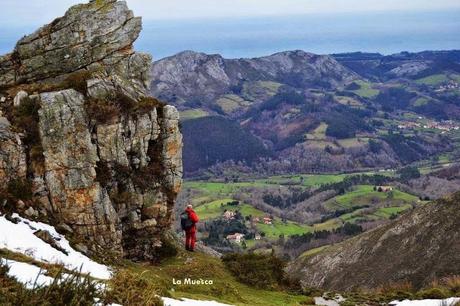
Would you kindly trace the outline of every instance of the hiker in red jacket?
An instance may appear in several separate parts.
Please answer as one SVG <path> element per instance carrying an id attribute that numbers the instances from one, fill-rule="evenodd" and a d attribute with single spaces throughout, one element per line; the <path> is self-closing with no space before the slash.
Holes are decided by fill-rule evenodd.
<path id="1" fill-rule="evenodd" d="M 193 252 L 196 240 L 196 224 L 199 220 L 199 219 L 193 208 L 191 204 L 189 204 L 183 214 L 187 216 L 189 220 L 184 220 L 184 219 L 181 215 L 181 221 L 183 230 L 185 230 L 186 238 L 185 244 L 186 250 Z"/>

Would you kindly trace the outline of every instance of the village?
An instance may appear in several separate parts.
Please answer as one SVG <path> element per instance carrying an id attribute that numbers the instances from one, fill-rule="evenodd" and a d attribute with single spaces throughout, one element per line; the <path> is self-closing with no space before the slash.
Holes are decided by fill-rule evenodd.
<path id="1" fill-rule="evenodd" d="M 460 129 L 460 126 L 455 122 L 451 120 L 444 120 L 439 122 L 432 120 L 427 122 L 423 123 L 413 121 L 409 121 L 401 123 L 398 126 L 399 129 L 415 129 L 419 128 L 430 129 L 436 129 L 445 132 L 447 132 Z M 418 119 L 423 119 L 423 117 L 418 117 Z"/>
<path id="2" fill-rule="evenodd" d="M 435 88 L 435 92 L 443 92 L 451 90 L 454 90 L 459 88 L 459 83 L 452 80 L 451 80 L 446 83 L 439 85 L 439 86 L 436 90 Z"/>
<path id="3" fill-rule="evenodd" d="M 254 216 L 249 216 L 244 219 L 250 224 L 250 228 L 253 230 L 251 240 L 253 236 L 253 240 L 260 241 L 265 235 L 265 233 L 257 231 L 256 226 L 258 224 L 273 225 L 274 220 L 272 216 L 267 215 L 262 217 Z M 228 234 L 225 238 L 230 242 L 236 244 L 242 244 L 246 239 L 247 235 L 239 232 L 234 232 L 236 233 Z M 238 218 L 238 214 L 241 216 L 238 210 L 234 210 L 236 211 L 226 209 L 221 216 L 221 220 L 222 219 L 229 222 Z M 394 190 L 393 186 L 383 185 L 375 185 L 372 190 L 383 193 L 390 193 Z"/>
<path id="4" fill-rule="evenodd" d="M 250 216 L 248 221 L 250 222 L 252 228 L 255 228 L 255 225 L 259 223 L 261 224 L 272 225 L 273 223 L 273 217 L 269 216 L 259 217 L 254 217 Z M 245 234 L 236 232 L 238 233 L 236 233 L 230 234 L 226 236 L 226 239 L 231 242 L 234 243 L 238 244 L 242 243 L 245 239 Z M 223 219 L 229 221 L 235 219 L 237 212 L 235 211 L 229 210 L 225 210 L 222 216 Z M 264 233 L 260 233 L 256 232 L 254 234 L 254 240 L 261 240 L 264 235 Z"/>

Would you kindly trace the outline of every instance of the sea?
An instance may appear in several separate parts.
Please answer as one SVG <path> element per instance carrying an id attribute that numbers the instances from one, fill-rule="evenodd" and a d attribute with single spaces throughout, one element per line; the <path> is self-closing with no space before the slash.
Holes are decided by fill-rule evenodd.
<path id="1" fill-rule="evenodd" d="M 408 12 L 392 11 L 365 13 L 317 14 L 285 16 L 271 16 L 251 18 L 239 18 L 184 20 L 144 20 L 142 32 L 135 45 L 136 49 L 151 53 L 155 60 L 170 56 L 185 50 L 190 50 L 212 54 L 220 54 L 227 58 L 247 58 L 263 56 L 286 50 L 303 50 L 319 54 L 325 54 L 349 52 L 378 52 L 382 54 L 391 54 L 403 51 L 415 52 L 427 50 L 445 50 L 460 49 L 460 10 L 448 11 L 414 11 Z M 9 52 L 20 37 L 33 31 L 39 26 L 25 26 L 21 27 L 0 29 L 0 55 Z"/>

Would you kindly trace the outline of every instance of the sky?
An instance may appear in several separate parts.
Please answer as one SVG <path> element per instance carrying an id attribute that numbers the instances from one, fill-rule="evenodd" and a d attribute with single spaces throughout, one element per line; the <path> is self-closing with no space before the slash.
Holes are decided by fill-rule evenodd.
<path id="1" fill-rule="evenodd" d="M 348 52 L 353 51 L 374 51 L 384 53 L 392 53 L 402 51 L 419 51 L 429 49 L 460 49 L 460 20 L 460 0 L 202 0 L 126 0 L 136 16 L 143 16 L 144 30 L 135 46 L 152 53 L 155 58 L 161 58 L 185 50 L 203 51 L 209 53 L 219 53 L 229 57 L 243 57 L 258 56 L 290 49 L 300 49 L 320 53 Z M 63 15 L 70 5 L 86 1 L 72 0 L 0 0 L 2 9 L 0 13 L 0 55 L 11 50 L 18 38 Z"/>
<path id="2" fill-rule="evenodd" d="M 145 20 L 164 20 L 239 17 L 274 16 L 296 15 L 300 14 L 315 13 L 371 12 L 380 11 L 413 11 L 436 10 L 448 10 L 454 8 L 460 8 L 460 0 L 358 0 L 166 0 L 127 0 L 130 7 L 134 10 L 135 14 L 143 16 Z M 26 24 L 37 25 L 45 23 L 64 13 L 68 7 L 74 4 L 85 2 L 76 0 L 29 0 L 25 1 L 11 0 L 1 0 L 0 24 L 17 26 Z"/>

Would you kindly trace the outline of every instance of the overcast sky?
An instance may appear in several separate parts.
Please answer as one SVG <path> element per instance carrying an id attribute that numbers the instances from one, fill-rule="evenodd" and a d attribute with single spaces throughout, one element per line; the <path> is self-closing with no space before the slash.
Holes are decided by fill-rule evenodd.
<path id="1" fill-rule="evenodd" d="M 379 11 L 412 11 L 443 10 L 455 8 L 460 8 L 460 0 L 128 0 L 129 6 L 134 10 L 136 15 L 143 16 L 146 20 L 191 19 L 234 17 L 245 17 L 275 15 L 279 16 L 286 15 L 312 13 L 329 13 Z M 87 1 L 69 0 L 29 0 L 25 1 L 13 0 L 1 0 L 0 23 L 3 26 L 41 25 L 50 21 L 56 17 L 62 15 L 70 5 Z"/>

